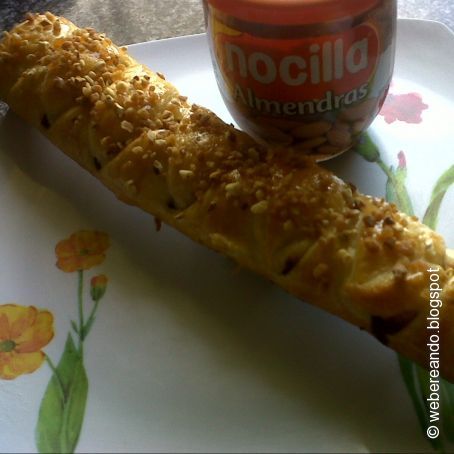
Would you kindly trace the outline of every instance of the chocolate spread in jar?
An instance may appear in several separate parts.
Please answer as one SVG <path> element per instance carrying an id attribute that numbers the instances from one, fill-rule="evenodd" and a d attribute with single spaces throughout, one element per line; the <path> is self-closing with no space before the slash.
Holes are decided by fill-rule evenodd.
<path id="1" fill-rule="evenodd" d="M 218 84 L 225 102 L 238 125 L 259 139 L 283 143 L 318 160 L 328 159 L 351 148 L 360 134 L 369 127 L 384 102 L 391 79 L 394 63 L 397 0 L 238 0 L 205 0 L 205 8 L 210 45 Z"/>

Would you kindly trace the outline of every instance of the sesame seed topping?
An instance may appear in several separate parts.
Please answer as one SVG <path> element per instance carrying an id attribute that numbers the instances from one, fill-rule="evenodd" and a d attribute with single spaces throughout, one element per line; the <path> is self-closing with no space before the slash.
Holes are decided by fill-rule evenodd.
<path id="1" fill-rule="evenodd" d="M 120 81 L 119 83 L 118 81 L 117 88 L 118 92 L 122 93 L 128 90 L 128 86 L 125 81 Z"/>
<path id="2" fill-rule="evenodd" d="M 391 260 L 414 257 L 425 244 L 427 257 L 439 250 L 438 243 L 421 230 L 407 241 L 405 234 L 413 232 L 414 220 L 397 214 L 396 209 L 384 203 L 381 199 L 363 196 L 325 171 L 278 148 L 269 149 L 224 123 L 204 108 L 187 103 L 187 97 L 178 94 L 161 73 L 154 73 L 143 67 L 135 68 L 136 63 L 125 56 L 126 48 L 118 48 L 102 35 L 90 30 L 72 30 L 50 14 L 28 15 L 31 25 L 19 26 L 18 32 L 4 34 L 9 45 L 0 46 L 0 59 L 16 59 L 19 51 L 33 65 L 52 67 L 53 86 L 67 90 L 63 93 L 82 103 L 79 107 L 85 113 L 74 124 L 90 124 L 103 147 L 92 156 L 95 168 L 103 168 L 118 155 L 119 159 L 111 162 L 129 191 L 137 191 L 151 166 L 156 176 L 168 171 L 169 179 L 161 178 L 172 194 L 174 183 L 193 198 L 203 200 L 203 206 L 211 212 L 228 200 L 228 205 L 258 215 L 266 213 L 274 235 L 287 231 L 285 237 L 292 241 L 309 238 L 328 244 L 332 237 L 337 242 L 333 254 L 340 263 L 351 263 L 354 253 L 348 247 L 357 236 L 369 253 L 381 251 Z M 319 263 L 313 271 L 314 279 L 322 279 L 329 271 L 326 264 Z M 166 203 L 175 210 L 172 215 L 180 217 L 184 203 L 179 198 Z M 39 42 L 23 28 L 36 29 L 40 35 Z M 393 272 L 396 279 L 405 274 L 397 267 Z M 176 174 L 179 178 L 176 184 L 171 177 Z M 205 203 L 207 195 L 215 200 Z"/>
<path id="3" fill-rule="evenodd" d="M 134 129 L 133 125 L 129 122 L 125 120 L 121 122 L 121 128 L 129 132 L 130 133 L 132 133 Z"/>
<path id="4" fill-rule="evenodd" d="M 163 167 L 160 161 L 156 160 L 154 161 L 153 162 L 153 167 L 158 174 L 162 173 Z"/>
<path id="5" fill-rule="evenodd" d="M 85 97 L 89 97 L 91 94 L 91 88 L 90 86 L 86 86 L 82 88 L 82 92 Z"/>
<path id="6" fill-rule="evenodd" d="M 61 89 L 65 87 L 66 84 L 65 83 L 64 79 L 60 77 L 56 77 L 54 80 L 55 86 Z"/>
<path id="7" fill-rule="evenodd" d="M 238 194 L 241 188 L 241 183 L 237 181 L 236 182 L 230 183 L 225 186 L 225 188 L 226 192 L 232 194 L 230 195 Z"/>
<path id="8" fill-rule="evenodd" d="M 194 176 L 194 172 L 190 170 L 186 170 L 182 169 L 178 171 L 180 172 L 179 173 L 182 178 L 188 178 Z"/>
<path id="9" fill-rule="evenodd" d="M 253 214 L 261 214 L 265 213 L 268 209 L 268 201 L 264 200 L 263 200 L 259 202 L 253 205 L 252 205 L 250 209 Z"/>

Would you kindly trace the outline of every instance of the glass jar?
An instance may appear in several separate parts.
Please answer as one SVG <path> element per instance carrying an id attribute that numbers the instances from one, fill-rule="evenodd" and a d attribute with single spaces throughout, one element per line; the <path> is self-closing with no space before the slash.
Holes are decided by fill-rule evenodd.
<path id="1" fill-rule="evenodd" d="M 328 159 L 351 148 L 360 134 L 369 127 L 381 108 L 390 84 L 394 63 L 397 8 L 395 0 L 204 0 L 206 25 L 217 81 L 224 100 L 231 114 L 240 127 L 260 140 L 283 143 L 318 160 Z"/>

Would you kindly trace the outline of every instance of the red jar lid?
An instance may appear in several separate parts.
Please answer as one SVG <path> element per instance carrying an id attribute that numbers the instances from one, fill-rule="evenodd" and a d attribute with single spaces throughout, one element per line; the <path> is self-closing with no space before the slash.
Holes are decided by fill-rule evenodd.
<path id="1" fill-rule="evenodd" d="M 343 19 L 347 17 L 353 17 L 365 12 L 378 4 L 380 0 L 207 0 L 209 4 L 223 12 L 238 19 L 249 22 L 261 23 L 269 25 L 299 25 L 310 24 L 333 21 Z"/>

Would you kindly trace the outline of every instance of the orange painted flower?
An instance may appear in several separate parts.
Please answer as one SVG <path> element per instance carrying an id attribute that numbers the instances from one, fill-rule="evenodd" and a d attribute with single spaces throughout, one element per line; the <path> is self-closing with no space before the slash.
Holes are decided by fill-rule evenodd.
<path id="1" fill-rule="evenodd" d="M 32 373 L 39 368 L 44 360 L 45 356 L 41 349 L 50 342 L 54 335 L 53 324 L 53 316 L 48 310 L 39 310 L 32 306 L 26 307 L 13 304 L 0 305 L 0 378 L 10 380 L 24 374 Z"/>
<path id="2" fill-rule="evenodd" d="M 86 270 L 102 263 L 105 258 L 105 253 L 110 245 L 109 238 L 106 233 L 94 231 L 80 231 L 73 234 L 67 239 L 60 241 L 57 245 L 55 249 L 57 257 L 57 267 L 66 272 L 72 272 L 80 270 Z"/>
<path id="3" fill-rule="evenodd" d="M 103 275 L 97 275 L 92 278 L 90 282 L 91 286 L 90 290 L 92 299 L 95 301 L 99 301 L 104 295 L 107 287 L 108 280 L 107 276 Z"/>

